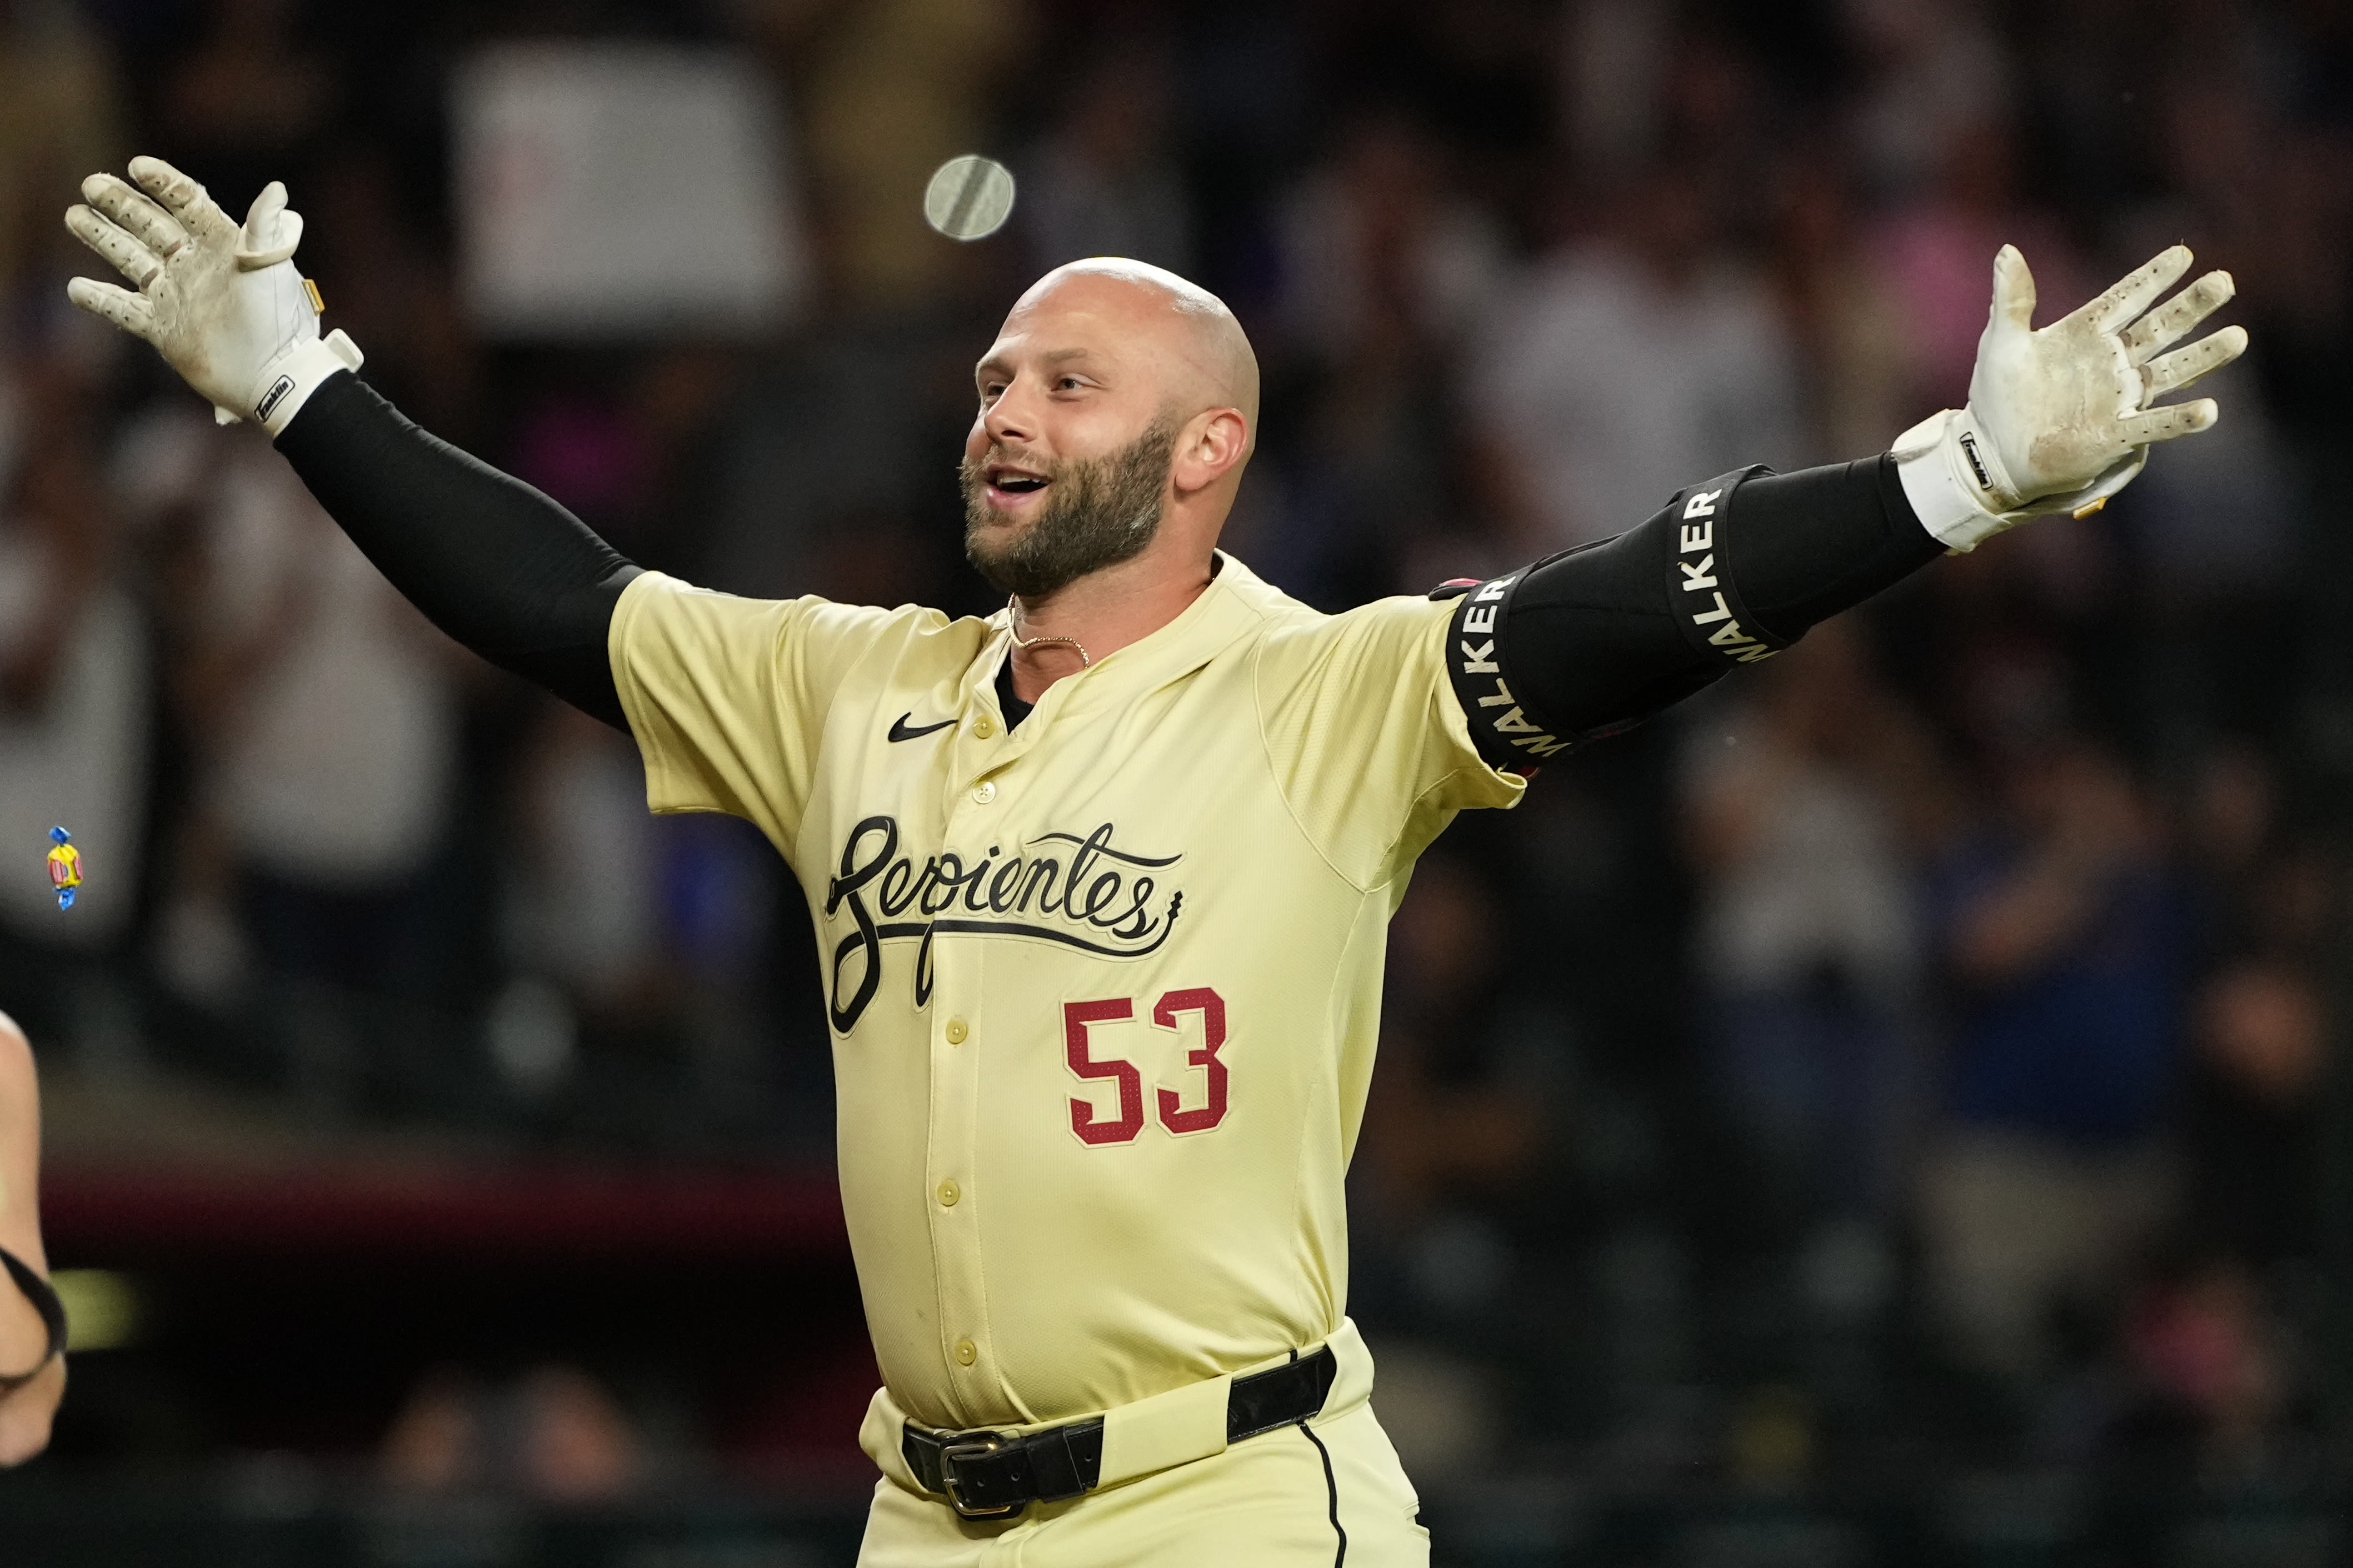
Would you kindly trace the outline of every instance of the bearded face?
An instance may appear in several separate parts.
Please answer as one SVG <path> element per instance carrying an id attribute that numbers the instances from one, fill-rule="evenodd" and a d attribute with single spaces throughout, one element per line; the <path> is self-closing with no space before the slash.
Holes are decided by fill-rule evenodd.
<path id="1" fill-rule="evenodd" d="M 959 466 L 967 519 L 965 547 L 970 563 L 997 588 L 1028 600 L 1047 597 L 1090 573 L 1134 558 L 1155 536 L 1172 463 L 1177 425 L 1164 415 L 1126 447 L 1099 458 L 1044 463 L 995 447 L 976 459 L 968 458 Z M 1019 459 L 1050 493 L 1025 531 L 1015 531 L 988 505 L 983 494 L 991 468 Z"/>

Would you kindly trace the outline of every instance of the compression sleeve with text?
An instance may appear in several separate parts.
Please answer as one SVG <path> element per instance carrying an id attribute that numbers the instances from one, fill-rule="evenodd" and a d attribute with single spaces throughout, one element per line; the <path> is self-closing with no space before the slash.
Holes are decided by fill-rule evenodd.
<path id="1" fill-rule="evenodd" d="M 607 629 L 622 588 L 640 571 L 552 499 L 422 430 L 356 377 L 344 372 L 322 384 L 275 443 L 315 498 L 391 584 L 455 641 L 619 729 L 628 729 L 607 658 Z"/>
<path id="2" fill-rule="evenodd" d="M 1687 488 L 1648 521 L 1611 539 L 1564 552 L 1466 591 L 1450 626 L 1449 671 L 1482 756 L 1497 768 L 1525 769 L 1586 741 L 1625 730 L 1716 680 L 1736 665 L 1770 658 L 1813 626 L 1890 586 L 1943 552 L 1913 514 L 1890 456 L 1779 475 L 1754 468 Z"/>

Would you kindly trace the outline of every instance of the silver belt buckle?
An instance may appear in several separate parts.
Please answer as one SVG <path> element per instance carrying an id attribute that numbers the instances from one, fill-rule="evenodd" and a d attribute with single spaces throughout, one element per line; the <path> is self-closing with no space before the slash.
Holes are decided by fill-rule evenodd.
<path id="1" fill-rule="evenodd" d="M 997 1435 L 959 1434 L 963 1441 L 942 1444 L 940 1461 L 942 1487 L 955 1511 L 962 1518 L 979 1520 L 1006 1518 L 1022 1511 L 1027 1503 L 1018 1503 L 991 1508 L 969 1507 L 962 1497 L 955 1472 L 955 1465 L 961 1459 L 992 1453 L 1006 1446 L 1004 1439 Z"/>

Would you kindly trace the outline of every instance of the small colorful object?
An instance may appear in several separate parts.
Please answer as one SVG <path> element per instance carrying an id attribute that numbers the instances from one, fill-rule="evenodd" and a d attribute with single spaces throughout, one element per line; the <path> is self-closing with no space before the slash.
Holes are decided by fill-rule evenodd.
<path id="1" fill-rule="evenodd" d="M 70 843 L 71 835 L 63 826 L 53 826 L 48 833 L 54 846 L 47 853 L 47 860 L 49 878 L 56 891 L 60 910 L 71 908 L 83 878 L 79 850 Z"/>

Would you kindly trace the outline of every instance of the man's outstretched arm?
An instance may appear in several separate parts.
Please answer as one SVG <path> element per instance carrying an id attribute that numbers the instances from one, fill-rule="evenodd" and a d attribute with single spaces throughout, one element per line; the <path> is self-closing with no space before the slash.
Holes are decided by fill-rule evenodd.
<path id="1" fill-rule="evenodd" d="M 2212 271 L 2151 310 L 2191 262 L 2186 247 L 2167 251 L 2084 307 L 2041 331 L 2033 330 L 2034 288 L 2022 257 L 2006 246 L 1995 262 L 1993 303 L 1965 408 L 1932 416 L 1874 459 L 1783 475 L 1746 469 L 1693 485 L 1637 529 L 1469 589 L 1450 626 L 1449 672 L 1482 756 L 1497 766 L 1521 768 L 1640 721 L 1743 665 L 1772 657 L 1820 621 L 1863 601 L 1945 552 L 1968 552 L 1986 538 L 2037 515 L 2096 509 L 2140 471 L 2150 445 L 2210 427 L 2218 414 L 2212 400 L 2155 405 L 2244 352 L 2245 331 L 2230 326 L 2184 348 L 2165 352 L 2232 296 L 2229 274 Z"/>
<path id="2" fill-rule="evenodd" d="M 1737 663 L 1768 658 L 1819 623 L 1901 580 L 1946 549 L 1921 526 L 1903 492 L 1893 458 L 1883 457 L 1782 475 L 1757 471 L 1725 476 L 1683 491 L 1648 521 L 1614 538 L 1552 558 L 1471 591 L 1454 616 L 1449 667 L 1483 755 L 1500 765 L 1522 768 L 1578 742 L 1620 731 L 1713 683 Z M 1513 729 L 1514 723 L 1535 723 L 1544 738 Z M 1488 700 L 1505 689 L 1525 704 Z M 1483 615 L 1479 595 L 1493 595 Z"/>
<path id="3" fill-rule="evenodd" d="M 78 278 L 68 288 L 73 303 L 150 342 L 228 424 L 249 418 L 261 424 L 323 506 L 391 583 L 455 640 L 617 727 L 627 728 L 608 663 L 606 634 L 621 590 L 638 571 L 554 500 L 420 430 L 353 375 L 361 355 L 341 332 L 320 337 L 317 296 L 291 263 L 302 226 L 276 181 L 262 192 L 241 228 L 190 178 L 159 159 L 135 158 L 130 169 L 137 186 L 105 174 L 90 177 L 67 226 L 135 286 L 136 291 Z"/>
<path id="4" fill-rule="evenodd" d="M 277 439 L 278 447 L 325 509 L 395 587 L 459 643 L 619 729 L 628 730 L 607 658 L 607 630 L 621 591 L 640 571 L 553 500 L 420 429 L 353 375 L 344 371 L 326 378 Z"/>

